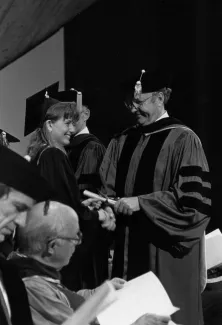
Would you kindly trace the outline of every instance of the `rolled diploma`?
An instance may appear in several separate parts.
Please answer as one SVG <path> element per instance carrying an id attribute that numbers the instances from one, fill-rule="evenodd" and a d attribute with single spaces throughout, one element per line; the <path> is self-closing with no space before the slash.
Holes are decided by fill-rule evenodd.
<path id="1" fill-rule="evenodd" d="M 103 202 L 107 202 L 110 206 L 114 206 L 116 202 L 115 200 L 105 198 L 97 194 L 87 190 L 84 190 L 83 194 L 88 197 L 91 198 L 95 198 Z"/>

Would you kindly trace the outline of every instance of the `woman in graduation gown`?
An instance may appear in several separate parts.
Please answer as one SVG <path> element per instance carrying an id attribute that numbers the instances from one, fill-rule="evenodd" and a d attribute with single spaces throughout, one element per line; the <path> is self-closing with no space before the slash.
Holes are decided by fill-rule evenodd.
<path id="1" fill-rule="evenodd" d="M 83 241 L 79 248 L 73 256 L 69 265 L 62 270 L 62 279 L 64 284 L 71 290 L 78 290 L 83 288 L 83 282 L 81 269 L 81 265 L 84 265 L 84 259 L 86 259 L 98 230 L 102 221 L 102 226 L 112 231 L 115 227 L 115 222 L 111 211 L 108 212 L 101 209 L 94 211 L 83 205 L 80 200 L 80 192 L 72 168 L 70 164 L 64 147 L 69 144 L 73 129 L 73 108 L 74 102 L 60 102 L 51 98 L 46 98 L 41 108 L 42 111 L 39 126 L 34 133 L 28 148 L 28 153 L 31 158 L 31 162 L 37 165 L 41 174 L 50 184 L 56 192 L 55 200 L 70 206 L 76 211 L 79 217 L 81 231 L 83 232 Z"/>

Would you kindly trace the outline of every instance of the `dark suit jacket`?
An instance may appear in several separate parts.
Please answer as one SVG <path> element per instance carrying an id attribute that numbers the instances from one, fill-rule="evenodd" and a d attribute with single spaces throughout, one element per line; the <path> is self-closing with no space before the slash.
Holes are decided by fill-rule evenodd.
<path id="1" fill-rule="evenodd" d="M 33 323 L 29 306 L 26 290 L 22 280 L 21 279 L 18 274 L 17 269 L 14 265 L 12 261 L 8 261 L 4 258 L 0 256 L 0 276 L 7 294 L 11 310 L 11 325 L 33 325 Z M 4 320 L 4 309 L 0 302 L 0 325 L 9 325 L 6 316 Z"/>

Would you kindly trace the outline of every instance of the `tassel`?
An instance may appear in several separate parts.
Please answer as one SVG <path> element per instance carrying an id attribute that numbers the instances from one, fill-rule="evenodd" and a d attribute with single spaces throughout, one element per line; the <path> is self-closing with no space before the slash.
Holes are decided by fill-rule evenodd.
<path id="1" fill-rule="evenodd" d="M 9 147 L 9 143 L 7 139 L 7 135 L 5 131 L 2 131 L 1 135 L 2 137 L 2 144 L 7 147 Z"/>
<path id="2" fill-rule="evenodd" d="M 82 92 L 80 92 L 73 88 L 71 88 L 70 91 L 76 91 L 77 95 L 77 99 L 76 103 L 77 107 L 77 109 L 80 113 L 82 110 Z"/>
<path id="3" fill-rule="evenodd" d="M 140 95 L 142 92 L 142 85 L 141 81 L 142 77 L 145 72 L 144 68 L 142 71 L 141 69 L 141 74 L 139 79 L 136 83 L 135 88 L 135 95 Z"/>

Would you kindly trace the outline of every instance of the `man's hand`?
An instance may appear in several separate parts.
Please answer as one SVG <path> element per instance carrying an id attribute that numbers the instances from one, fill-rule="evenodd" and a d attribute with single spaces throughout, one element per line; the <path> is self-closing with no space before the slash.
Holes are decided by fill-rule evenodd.
<path id="1" fill-rule="evenodd" d="M 164 325 L 168 324 L 171 319 L 170 317 L 166 316 L 160 316 L 153 314 L 146 314 L 141 317 L 135 322 L 131 325 Z"/>
<path id="2" fill-rule="evenodd" d="M 98 210 L 99 216 L 99 220 L 101 221 L 101 225 L 102 227 L 108 229 L 106 230 L 114 231 L 116 227 L 115 220 L 115 216 L 112 209 L 109 207 L 105 207 L 104 209 L 100 209 Z"/>
<path id="3" fill-rule="evenodd" d="M 135 212 L 140 210 L 140 209 L 138 197 L 131 197 L 127 198 L 122 198 L 117 201 L 114 206 L 114 210 L 117 214 L 132 215 L 134 211 Z"/>
<path id="4" fill-rule="evenodd" d="M 110 280 L 115 289 L 118 290 L 123 288 L 125 283 L 127 282 L 126 280 L 119 278 L 115 277 L 117 278 L 114 278 Z"/>

